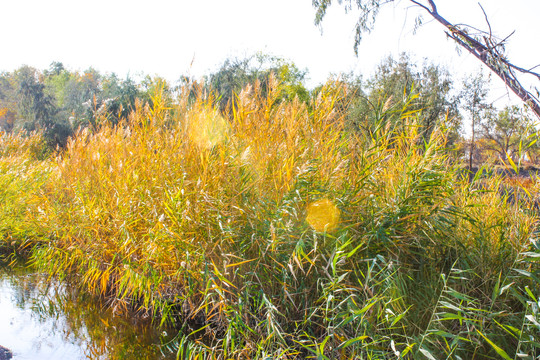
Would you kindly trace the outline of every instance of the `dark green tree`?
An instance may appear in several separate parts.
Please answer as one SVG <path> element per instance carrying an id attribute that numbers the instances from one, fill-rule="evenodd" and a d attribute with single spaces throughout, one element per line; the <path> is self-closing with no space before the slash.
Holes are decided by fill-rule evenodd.
<path id="1" fill-rule="evenodd" d="M 44 71 L 45 76 L 58 75 L 62 73 L 66 72 L 66 70 L 62 62 L 54 61 L 53 61 L 50 66 L 49 69 Z"/>
<path id="2" fill-rule="evenodd" d="M 267 89 L 269 76 L 272 73 L 278 78 L 281 88 L 280 100 L 291 100 L 298 96 L 300 101 L 308 102 L 310 95 L 303 83 L 305 79 L 307 72 L 299 69 L 296 65 L 283 59 L 267 55 L 259 54 L 241 59 L 227 59 L 220 67 L 218 71 L 209 75 L 206 80 L 207 85 L 218 94 L 220 104 L 223 109 L 230 104 L 236 94 L 239 94 L 246 85 L 253 84 L 258 81 L 265 94 Z"/>
<path id="3" fill-rule="evenodd" d="M 55 104 L 55 99 L 50 95 L 45 92 L 45 85 L 40 78 L 40 73 L 35 69 L 27 66 L 23 66 L 15 72 L 17 86 L 16 95 L 17 93 L 18 114 L 22 116 L 26 122 L 24 127 L 30 130 L 34 130 L 38 129 L 45 130 L 50 130 L 54 124 L 54 117 L 57 111 Z"/>
<path id="4" fill-rule="evenodd" d="M 24 66 L 10 73 L 5 73 L 0 76 L 0 109 L 5 115 L 0 121 L 2 128 L 6 131 L 17 131 L 23 129 L 30 131 L 42 131 L 50 147 L 64 146 L 71 132 L 71 128 L 67 122 L 59 120 L 61 116 L 61 109 L 58 105 L 55 94 L 46 83 L 48 71 L 43 72 L 28 66 Z M 58 72 L 64 71 L 57 67 Z"/>
<path id="5" fill-rule="evenodd" d="M 129 114 L 135 109 L 135 105 L 136 99 L 147 100 L 145 95 L 140 91 L 138 86 L 135 81 L 128 76 L 125 80 L 119 79 L 117 75 L 113 73 L 109 76 L 103 78 L 101 82 L 102 91 L 99 101 L 101 106 L 105 106 L 109 114 L 109 120 L 113 123 L 117 123 L 122 119 L 127 119 Z"/>

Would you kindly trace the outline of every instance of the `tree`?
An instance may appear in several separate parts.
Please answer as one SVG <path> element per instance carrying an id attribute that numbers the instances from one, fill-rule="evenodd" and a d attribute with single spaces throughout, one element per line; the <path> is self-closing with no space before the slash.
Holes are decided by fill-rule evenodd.
<path id="1" fill-rule="evenodd" d="M 69 137 L 73 132 L 73 127 L 95 125 L 97 121 L 107 120 L 114 124 L 118 123 L 122 119 L 127 119 L 129 114 L 135 109 L 136 99 L 144 100 L 143 104 L 152 100 L 148 97 L 148 89 L 141 91 L 141 86 L 128 76 L 124 81 L 114 74 L 108 75 L 103 75 L 91 68 L 81 73 L 77 71 L 68 71 L 61 62 L 53 62 L 48 69 L 42 71 L 26 66 L 22 67 L 11 73 L 0 73 L 0 130 L 8 132 L 23 128 L 30 131 L 38 130 L 42 131 L 49 144 L 55 148 L 65 146 Z"/>
<path id="2" fill-rule="evenodd" d="M 48 77 L 54 72 L 43 72 L 28 66 L 23 66 L 10 73 L 3 73 L 0 77 L 0 128 L 5 132 L 17 131 L 23 129 L 30 131 L 38 130 L 42 132 L 49 145 L 54 148 L 58 146 L 63 146 L 67 143 L 67 139 L 71 133 L 71 128 L 67 122 L 62 120 L 61 116 L 62 112 L 54 92 L 48 82 Z M 55 63 L 55 77 L 66 71 L 60 63 Z"/>
<path id="3" fill-rule="evenodd" d="M 488 89 L 490 78 L 485 76 L 481 70 L 475 77 L 465 80 L 463 84 L 463 89 L 460 96 L 464 110 L 470 115 L 471 127 L 471 139 L 469 145 L 469 169 L 470 175 L 472 178 L 473 156 L 475 151 L 476 141 L 476 134 L 477 126 L 480 120 L 487 112 L 492 110 L 491 105 L 487 103 Z"/>
<path id="4" fill-rule="evenodd" d="M 540 100 L 524 88 L 519 81 L 516 73 L 528 74 L 540 81 L 540 74 L 515 65 L 509 61 L 505 53 L 505 45 L 508 38 L 501 39 L 493 35 L 490 23 L 485 15 L 489 31 L 481 31 L 471 26 L 451 23 L 439 14 L 434 0 L 408 0 L 413 4 L 422 8 L 435 20 L 444 26 L 446 35 L 454 40 L 459 46 L 469 52 L 500 77 L 511 90 L 540 118 Z M 354 49 L 356 54 L 364 32 L 368 32 L 372 30 L 381 7 L 395 0 L 355 0 L 355 4 L 360 11 L 360 17 L 357 23 Z M 332 0 L 313 0 L 313 6 L 317 8 L 315 23 L 319 26 L 328 8 L 332 4 Z M 346 9 L 352 9 L 353 0 L 338 0 L 339 4 L 344 4 Z M 419 18 L 417 23 L 422 22 Z"/>
<path id="5" fill-rule="evenodd" d="M 520 153 L 520 149 L 524 150 L 528 144 L 526 140 L 531 138 L 534 133 L 534 127 L 532 123 L 520 107 L 515 106 L 507 106 L 500 112 L 490 111 L 480 124 L 480 133 L 486 141 L 486 149 L 498 153 L 500 159 L 507 161 L 509 156 L 515 159 L 515 155 Z"/>
<path id="6" fill-rule="evenodd" d="M 0 76 L 0 131 L 11 132 L 15 126 L 15 122 L 17 115 L 17 105 L 14 86 L 13 83 L 13 75 L 6 73 L 2 73 Z"/>
<path id="7" fill-rule="evenodd" d="M 298 96 L 301 101 L 309 101 L 309 93 L 303 84 L 307 72 L 299 69 L 295 65 L 280 58 L 262 54 L 258 54 L 242 59 L 226 59 L 217 72 L 210 74 L 207 78 L 207 83 L 211 89 L 217 92 L 221 107 L 224 108 L 231 103 L 235 95 L 239 93 L 247 84 L 253 84 L 258 81 L 262 87 L 263 95 L 266 91 L 268 80 L 270 73 L 274 73 L 280 82 L 281 90 L 280 100 L 291 100 Z"/>
<path id="8" fill-rule="evenodd" d="M 122 119 L 127 119 L 130 113 L 135 110 L 135 102 L 137 98 L 143 98 L 144 96 L 133 79 L 128 76 L 125 80 L 120 80 L 114 73 L 109 76 L 104 77 L 101 81 L 101 86 L 102 90 L 101 95 L 101 104 L 106 103 L 107 110 L 110 115 L 110 122 L 117 123 Z"/>
<path id="9" fill-rule="evenodd" d="M 37 70 L 27 66 L 23 66 L 16 72 L 18 105 L 18 113 L 27 121 L 26 126 L 29 130 L 39 129 L 46 130 L 50 129 L 54 123 L 53 118 L 56 112 L 56 110 L 54 98 L 45 92 L 45 86 L 39 78 L 39 74 Z"/>
<path id="10" fill-rule="evenodd" d="M 0 108 L 0 131 L 4 131 L 8 133 L 12 132 L 14 126 L 15 118 L 15 113 L 7 108 Z"/>
<path id="11" fill-rule="evenodd" d="M 80 74 L 75 74 L 66 85 L 65 106 L 72 111 L 72 115 L 79 124 L 83 124 L 85 125 L 94 121 L 96 111 L 101 107 L 101 94 L 102 90 L 100 85 L 102 80 L 102 75 L 92 67 Z"/>
<path id="12" fill-rule="evenodd" d="M 451 142 L 455 141 L 461 121 L 457 107 L 457 99 L 450 94 L 453 88 L 453 80 L 446 69 L 437 65 L 425 63 L 420 67 L 411 62 L 408 54 L 403 54 L 397 61 L 390 56 L 382 61 L 373 77 L 362 85 L 357 101 L 352 101 L 351 117 L 357 128 L 371 136 L 374 128 L 382 124 L 377 124 L 381 116 L 377 110 L 381 105 L 385 110 L 382 119 L 385 123 L 383 127 L 388 123 L 395 127 L 402 119 L 404 113 L 414 113 L 418 118 L 420 127 L 419 131 L 422 135 L 423 139 L 428 140 L 436 125 L 444 121 L 451 126 L 453 131 L 449 134 Z"/>
<path id="13" fill-rule="evenodd" d="M 62 62 L 53 61 L 50 65 L 49 69 L 44 71 L 44 73 L 46 76 L 53 75 L 58 75 L 64 72 L 66 72 L 66 70 Z"/>

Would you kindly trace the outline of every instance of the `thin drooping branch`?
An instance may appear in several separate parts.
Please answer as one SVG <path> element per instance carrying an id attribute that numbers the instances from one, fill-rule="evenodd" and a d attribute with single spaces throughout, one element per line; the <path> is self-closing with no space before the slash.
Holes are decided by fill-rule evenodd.
<path id="1" fill-rule="evenodd" d="M 499 49 L 503 47 L 505 41 L 508 37 L 501 41 L 494 41 L 489 22 L 490 33 L 483 37 L 484 43 L 467 33 L 467 27 L 452 24 L 439 14 L 436 6 L 433 0 L 427 0 L 429 7 L 416 0 L 410 0 L 410 1 L 426 10 L 430 15 L 447 29 L 447 35 L 482 62 L 503 80 L 506 85 L 524 102 L 528 105 L 535 114 L 540 118 L 540 100 L 524 88 L 517 78 L 515 71 L 526 74 L 532 75 L 540 80 L 540 74 L 525 69 L 515 65 L 510 62 Z"/>

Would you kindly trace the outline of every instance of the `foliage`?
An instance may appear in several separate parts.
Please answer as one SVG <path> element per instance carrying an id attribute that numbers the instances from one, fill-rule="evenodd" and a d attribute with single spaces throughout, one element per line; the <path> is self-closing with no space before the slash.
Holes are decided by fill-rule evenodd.
<path id="1" fill-rule="evenodd" d="M 35 214 L 30 214 L 34 211 L 39 211 L 39 203 L 35 202 L 43 186 L 48 183 L 51 170 L 49 160 L 43 160 L 48 158 L 47 149 L 44 138 L 38 134 L 32 134 L 28 136 L 9 134 L 0 134 L 0 251 L 8 249 L 22 251 L 31 243 L 38 241 L 44 234 L 38 232 L 36 225 L 33 221 Z"/>
<path id="2" fill-rule="evenodd" d="M 172 110 L 165 90 L 155 89 L 151 106 L 137 105 L 129 120 L 113 126 L 105 122 L 94 131 L 81 129 L 62 155 L 49 164 L 47 181 L 20 201 L 33 232 L 50 236 L 33 248 L 33 262 L 51 274 L 69 276 L 89 292 L 102 296 L 118 309 L 133 307 L 182 328 L 178 341 L 180 358 L 354 358 L 361 359 L 414 358 L 493 358 L 497 356 L 536 356 L 538 349 L 539 246 L 536 231 L 536 217 L 529 204 L 513 203 L 499 193 L 501 178 L 476 178 L 470 183 L 448 159 L 445 133 L 436 127 L 423 144 L 419 112 L 400 109 L 402 126 L 380 129 L 367 139 L 345 126 L 346 109 L 335 108 L 349 96 L 341 81 L 328 82 L 308 106 L 297 99 L 283 102 L 277 78 L 270 76 L 265 88 L 260 82 L 240 92 L 229 113 L 220 112 L 216 96 L 195 87 L 195 100 L 185 91 Z M 38 173 L 45 171 L 36 160 L 27 164 Z M 376 122 L 390 115 L 382 109 Z"/>
<path id="3" fill-rule="evenodd" d="M 263 96 L 266 96 L 269 85 L 268 83 L 271 72 L 279 79 L 280 89 L 279 99 L 292 101 L 297 95 L 301 101 L 306 103 L 309 99 L 309 93 L 303 85 L 303 81 L 306 75 L 306 71 L 300 70 L 295 65 L 280 58 L 261 54 L 256 55 L 240 59 L 226 59 L 219 69 L 207 77 L 208 90 L 216 91 L 219 95 L 219 102 L 222 109 L 231 104 L 235 97 L 244 88 L 249 84 L 253 85 L 258 81 L 261 87 Z"/>
<path id="4" fill-rule="evenodd" d="M 81 73 L 69 71 L 60 62 L 53 62 L 48 70 L 42 71 L 26 66 L 20 68 L 14 72 L 1 74 L 0 79 L 0 130 L 7 132 L 17 132 L 23 129 L 30 131 L 42 131 L 49 145 L 53 149 L 57 147 L 64 148 L 76 128 L 89 126 L 96 129 L 99 121 L 106 121 L 115 124 L 124 119 L 134 110 L 136 99 L 149 102 L 148 93 L 142 90 L 140 85 L 129 77 L 124 80 L 119 79 L 115 74 L 104 75 L 91 68 Z"/>
<path id="5" fill-rule="evenodd" d="M 457 107 L 458 103 L 457 98 L 452 97 L 453 82 L 447 70 L 433 64 L 425 64 L 419 68 L 412 63 L 408 55 L 402 54 L 399 61 L 389 57 L 382 61 L 373 77 L 367 81 L 363 88 L 351 102 L 349 120 L 366 136 L 371 137 L 378 127 L 397 127 L 402 126 L 402 118 L 407 116 L 402 110 L 412 113 L 418 113 L 419 118 L 418 123 L 424 141 L 428 141 L 434 129 L 442 125 L 446 126 L 449 146 L 456 142 L 460 129 L 461 119 Z M 381 117 L 382 112 L 385 116 Z"/>
<path id="6" fill-rule="evenodd" d="M 490 111 L 492 110 L 492 105 L 489 104 L 487 100 L 488 92 L 488 87 L 490 80 L 490 76 L 486 77 L 481 70 L 475 77 L 464 80 L 463 87 L 460 98 L 462 99 L 462 105 L 467 113 L 469 114 L 471 122 L 471 137 L 468 148 L 469 154 L 469 172 L 472 168 L 473 164 L 473 160 L 477 151 L 476 146 L 477 145 L 476 136 L 477 127 L 482 117 Z"/>
<path id="7" fill-rule="evenodd" d="M 133 80 L 128 77 L 124 80 L 119 79 L 116 74 L 104 75 L 91 68 L 81 74 L 65 70 L 57 71 L 49 71 L 46 82 L 57 100 L 59 108 L 63 111 L 63 120 L 69 120 L 75 127 L 84 126 L 96 127 L 100 116 L 106 114 L 108 121 L 115 123 L 126 118 L 134 109 L 136 99 L 145 97 Z"/>
<path id="8" fill-rule="evenodd" d="M 510 156 L 514 161 L 519 161 L 531 144 L 536 141 L 537 137 L 535 133 L 535 128 L 533 123 L 519 107 L 515 106 L 508 106 L 499 112 L 491 111 L 483 120 L 480 124 L 481 128 L 481 134 L 487 141 L 485 148 L 489 151 L 496 152 L 498 156 L 502 161 L 507 162 Z"/>
<path id="9" fill-rule="evenodd" d="M 17 70 L 14 74 L 17 86 L 16 91 L 18 109 L 18 113 L 27 121 L 24 126 L 28 130 L 32 131 L 37 129 L 44 130 L 50 129 L 53 125 L 52 118 L 56 112 L 56 108 L 52 97 L 45 93 L 45 86 L 39 78 L 40 76 L 36 69 L 24 66 Z"/>
<path id="10" fill-rule="evenodd" d="M 376 18 L 380 10 L 381 6 L 385 4 L 385 2 L 380 0 L 356 0 L 355 4 L 361 12 L 355 28 L 355 37 L 354 50 L 357 55 L 358 53 L 358 47 L 365 32 L 370 32 L 374 26 Z M 332 0 L 312 0 L 313 6 L 317 9 L 315 19 L 315 24 L 320 25 L 327 11 L 328 7 L 332 5 Z M 352 0 L 337 0 L 340 4 L 344 3 L 346 11 L 351 11 L 353 7 Z"/>

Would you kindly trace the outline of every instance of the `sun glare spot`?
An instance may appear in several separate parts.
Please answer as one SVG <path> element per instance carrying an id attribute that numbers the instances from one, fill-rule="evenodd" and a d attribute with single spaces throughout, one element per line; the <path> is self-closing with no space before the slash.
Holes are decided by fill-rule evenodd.
<path id="1" fill-rule="evenodd" d="M 340 217 L 340 211 L 331 200 L 327 199 L 323 199 L 309 204 L 307 208 L 307 215 L 306 220 L 311 227 L 315 230 L 319 232 L 330 232 L 336 229 L 339 223 Z"/>
<path id="2" fill-rule="evenodd" d="M 201 147 L 206 148 L 211 148 L 216 145 L 225 141 L 227 137 L 229 126 L 226 120 L 221 116 L 217 110 L 213 109 L 211 110 L 207 110 L 199 114 L 196 114 L 191 120 L 189 128 L 189 136 L 191 140 Z"/>

